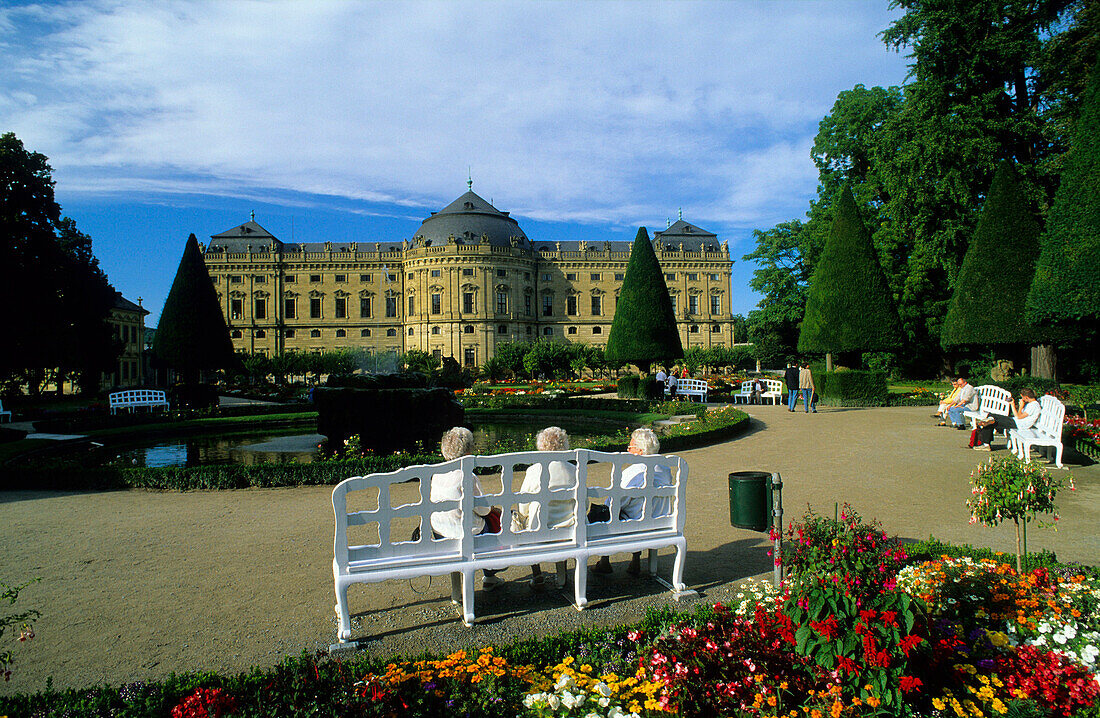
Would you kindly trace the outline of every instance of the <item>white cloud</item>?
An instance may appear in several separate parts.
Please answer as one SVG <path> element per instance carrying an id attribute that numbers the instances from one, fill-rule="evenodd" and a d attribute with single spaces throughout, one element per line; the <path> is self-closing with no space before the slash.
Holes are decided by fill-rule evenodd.
<path id="1" fill-rule="evenodd" d="M 779 208 L 802 206 L 814 187 L 808 140 L 838 92 L 855 84 L 898 83 L 904 67 L 874 36 L 890 19 L 884 8 L 865 2 L 593 3 L 496 3 L 204 2 L 132 3 L 102 1 L 24 7 L 0 13 L 0 64 L 12 70 L 0 83 L 0 119 L 29 146 L 50 156 L 57 180 L 90 192 L 200 191 L 238 196 L 262 196 L 265 188 L 435 208 L 460 193 L 467 166 L 472 164 L 477 191 L 496 197 L 501 208 L 538 219 L 618 222 L 690 206 L 700 222 L 739 223 L 774 217 Z"/>

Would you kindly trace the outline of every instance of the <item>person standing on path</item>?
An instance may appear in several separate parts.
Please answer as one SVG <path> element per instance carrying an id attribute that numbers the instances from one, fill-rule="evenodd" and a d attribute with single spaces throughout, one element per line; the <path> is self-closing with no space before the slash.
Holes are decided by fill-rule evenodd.
<path id="1" fill-rule="evenodd" d="M 802 395 L 805 413 L 811 413 L 811 406 L 811 401 L 815 392 L 815 386 L 809 363 L 805 362 L 799 372 L 798 385 Z M 812 413 L 816 413 L 816 406 L 812 407 Z M 812 403 L 817 404 L 814 400 Z"/>
<path id="2" fill-rule="evenodd" d="M 784 382 L 788 391 L 788 412 L 794 412 L 799 392 L 799 369 L 796 362 L 789 362 L 785 371 L 784 378 Z"/>
<path id="3" fill-rule="evenodd" d="M 678 382 L 675 367 L 669 375 L 667 381 L 668 392 L 670 399 L 675 399 L 677 392 L 677 388 Z"/>

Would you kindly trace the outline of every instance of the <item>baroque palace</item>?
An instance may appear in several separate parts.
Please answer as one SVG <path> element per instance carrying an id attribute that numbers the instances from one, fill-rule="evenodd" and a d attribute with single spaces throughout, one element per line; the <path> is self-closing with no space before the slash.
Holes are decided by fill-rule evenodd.
<path id="1" fill-rule="evenodd" d="M 283 243 L 253 220 L 213 236 L 203 251 L 206 265 L 217 292 L 236 350 L 272 355 L 291 350 L 319 352 L 358 347 L 376 354 L 421 350 L 439 357 L 454 357 L 461 365 L 474 368 L 493 356 L 498 343 L 536 340 L 540 337 L 604 346 L 633 243 L 626 241 L 572 241 L 532 242 L 514 220 L 470 190 L 425 220 L 411 239 L 395 242 Z M 712 234 L 680 219 L 653 237 L 654 248 L 665 275 L 684 346 L 734 346 L 729 249 Z"/>

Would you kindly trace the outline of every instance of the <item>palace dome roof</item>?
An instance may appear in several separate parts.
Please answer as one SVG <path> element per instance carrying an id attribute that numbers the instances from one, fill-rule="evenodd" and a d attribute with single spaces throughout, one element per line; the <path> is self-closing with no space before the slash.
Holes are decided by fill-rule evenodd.
<path id="1" fill-rule="evenodd" d="M 482 241 L 482 236 L 487 237 L 490 244 L 505 247 L 516 246 L 531 250 L 532 244 L 516 221 L 505 212 L 499 211 L 488 202 L 470 190 L 439 211 L 424 220 L 414 235 L 414 244 L 426 246 L 446 246 L 453 235 L 455 244 L 476 244 Z"/>

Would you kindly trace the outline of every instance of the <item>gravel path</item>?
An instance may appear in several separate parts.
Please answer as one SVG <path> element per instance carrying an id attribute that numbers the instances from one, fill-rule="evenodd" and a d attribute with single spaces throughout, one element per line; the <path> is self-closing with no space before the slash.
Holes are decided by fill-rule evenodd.
<path id="1" fill-rule="evenodd" d="M 330 486 L 212 492 L 125 491 L 96 493 L 0 492 L 0 579 L 11 584 L 42 576 L 42 581 L 26 589 L 18 605 L 42 610 L 34 641 L 16 648 L 15 674 L 0 692 L 41 690 L 51 675 L 57 688 L 152 679 L 190 670 L 238 671 L 278 662 L 285 655 L 326 648 L 335 639 Z M 686 581 L 708 603 L 728 599 L 746 576 L 770 576 L 767 535 L 729 527 L 726 476 L 731 471 L 758 469 L 782 472 L 787 520 L 799 517 L 807 503 L 828 514 L 836 502 L 850 501 L 866 517 L 878 517 L 889 531 L 908 538 L 936 537 L 1012 551 L 1014 536 L 1011 525 L 993 529 L 967 524 L 968 473 L 986 456 L 965 448 L 966 433 L 935 427 L 928 408 L 823 409 L 816 415 L 786 412 L 785 407 L 753 407 L 753 429 L 733 441 L 681 453 L 689 462 Z M 466 629 L 449 601 L 449 581 L 436 578 L 352 587 L 350 595 L 356 634 L 367 651 L 384 656 L 494 643 L 581 626 L 611 624 L 637 618 L 650 606 L 671 604 L 670 596 L 653 582 L 625 576 L 626 555 L 619 555 L 612 577 L 589 577 L 590 608 L 577 613 L 560 593 L 533 594 L 525 582 L 529 569 L 514 567 L 500 574 L 507 583 L 494 592 L 475 595 L 481 624 Z M 1058 531 L 1032 530 L 1029 547 L 1054 549 L 1061 559 L 1098 563 L 1100 553 L 1100 464 L 1071 467 L 1079 488 L 1058 501 L 1063 511 Z"/>

